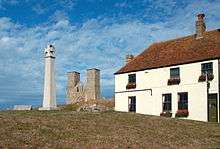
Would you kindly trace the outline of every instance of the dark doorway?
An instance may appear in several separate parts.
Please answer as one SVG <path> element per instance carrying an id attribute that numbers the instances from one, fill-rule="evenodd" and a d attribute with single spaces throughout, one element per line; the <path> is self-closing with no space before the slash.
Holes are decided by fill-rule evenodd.
<path id="1" fill-rule="evenodd" d="M 128 99 L 128 106 L 129 112 L 136 112 L 136 97 L 134 96 L 130 97 Z"/>
<path id="2" fill-rule="evenodd" d="M 218 122 L 217 113 L 218 112 L 217 105 L 217 94 L 209 94 L 208 97 L 208 121 L 211 122 Z"/>

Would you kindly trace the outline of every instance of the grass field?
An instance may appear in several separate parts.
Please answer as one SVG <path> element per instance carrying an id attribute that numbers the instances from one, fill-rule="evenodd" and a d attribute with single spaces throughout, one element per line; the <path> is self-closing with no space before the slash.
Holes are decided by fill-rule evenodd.
<path id="1" fill-rule="evenodd" d="M 130 113 L 111 112 L 93 113 L 66 111 L 6 111 L 4 112 L 0 112 L 0 148 L 65 148 L 130 148 L 204 148 L 215 148 L 220 147 L 220 124 L 198 122 L 194 121 L 174 119 Z"/>

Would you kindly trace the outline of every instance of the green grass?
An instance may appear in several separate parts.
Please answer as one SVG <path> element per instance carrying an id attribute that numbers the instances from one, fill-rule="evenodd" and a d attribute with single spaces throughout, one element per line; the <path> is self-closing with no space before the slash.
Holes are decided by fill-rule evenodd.
<path id="1" fill-rule="evenodd" d="M 10 111 L 0 112 L 0 148 L 73 148 L 71 147 L 80 148 L 157 148 L 209 148 L 207 147 L 215 148 L 220 147 L 220 124 L 208 123 L 194 121 L 174 119 L 129 113 L 111 112 L 93 113 L 79 112 L 79 113 L 72 111 L 65 110 L 63 111 Z"/>

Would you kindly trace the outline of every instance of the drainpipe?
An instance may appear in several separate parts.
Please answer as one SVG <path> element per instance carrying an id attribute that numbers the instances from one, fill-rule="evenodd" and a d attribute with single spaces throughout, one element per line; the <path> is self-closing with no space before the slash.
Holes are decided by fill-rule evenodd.
<path id="1" fill-rule="evenodd" d="M 207 97 L 209 93 L 210 83 L 208 79 L 208 73 L 206 73 L 206 77 L 207 89 Z"/>
<path id="2" fill-rule="evenodd" d="M 210 83 L 208 79 L 208 73 L 206 71 L 206 76 L 207 90 L 207 122 L 209 120 L 209 116 L 208 112 L 209 106 L 209 100 L 208 102 L 209 93 Z"/>

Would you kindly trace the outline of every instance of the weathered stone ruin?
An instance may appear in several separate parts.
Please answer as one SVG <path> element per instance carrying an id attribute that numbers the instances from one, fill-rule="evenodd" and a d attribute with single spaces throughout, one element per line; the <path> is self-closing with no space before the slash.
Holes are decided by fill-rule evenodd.
<path id="1" fill-rule="evenodd" d="M 100 70 L 95 68 L 91 68 L 93 69 L 87 69 L 86 77 L 87 76 L 86 82 L 85 84 L 80 81 L 80 73 L 75 71 L 66 73 L 68 77 L 67 88 L 67 101 L 66 99 L 67 104 L 75 103 L 83 101 L 93 100 L 100 99 Z"/>

